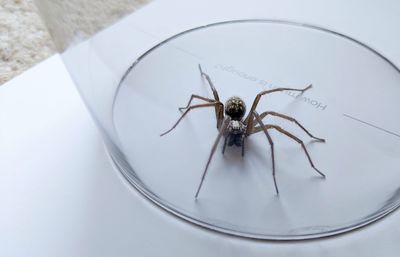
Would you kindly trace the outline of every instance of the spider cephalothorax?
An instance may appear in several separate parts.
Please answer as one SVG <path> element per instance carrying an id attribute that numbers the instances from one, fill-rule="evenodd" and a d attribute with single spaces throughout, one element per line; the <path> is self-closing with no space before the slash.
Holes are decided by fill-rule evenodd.
<path id="1" fill-rule="evenodd" d="M 224 153 L 227 145 L 232 146 L 234 145 L 242 148 L 242 157 L 244 154 L 244 146 L 245 138 L 255 133 L 263 131 L 269 142 L 271 149 L 272 171 L 276 193 L 279 194 L 275 173 L 274 144 L 268 130 L 273 129 L 287 136 L 301 145 L 305 153 L 312 168 L 323 177 L 326 176 L 315 167 L 307 150 L 302 140 L 277 125 L 268 124 L 264 124 L 263 119 L 268 115 L 278 117 L 293 122 L 312 138 L 321 142 L 325 142 L 324 139 L 315 137 L 295 119 L 286 115 L 271 111 L 267 111 L 260 114 L 256 113 L 256 108 L 262 96 L 270 93 L 282 91 L 299 91 L 302 93 L 310 88 L 311 85 L 303 89 L 285 88 L 276 88 L 263 91 L 257 94 L 249 111 L 245 119 L 243 119 L 246 113 L 246 106 L 244 102 L 240 97 L 236 96 L 230 98 L 226 101 L 225 106 L 220 101 L 218 93 L 213 84 L 208 74 L 204 73 L 199 64 L 200 75 L 205 78 L 210 86 L 213 93 L 214 99 L 208 98 L 193 94 L 190 98 L 188 104 L 184 107 L 178 109 L 182 111 L 185 110 L 173 127 L 160 135 L 162 136 L 173 130 L 190 110 L 206 107 L 214 107 L 217 120 L 217 127 L 219 131 L 218 135 L 215 141 L 210 154 L 195 196 L 197 198 L 201 188 L 213 155 L 222 136 L 225 138 L 222 152 Z M 193 99 L 198 99 L 207 103 L 191 105 Z"/>

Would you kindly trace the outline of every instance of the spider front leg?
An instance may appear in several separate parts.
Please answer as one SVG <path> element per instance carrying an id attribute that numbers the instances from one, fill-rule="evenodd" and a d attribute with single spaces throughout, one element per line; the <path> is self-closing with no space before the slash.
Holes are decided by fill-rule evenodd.
<path id="1" fill-rule="evenodd" d="M 319 138 L 314 136 L 301 124 L 295 119 L 289 116 L 275 112 L 271 111 L 267 111 L 269 112 L 264 112 L 259 115 L 260 118 L 263 119 L 267 116 L 269 115 L 279 117 L 292 122 L 296 124 L 298 126 L 308 135 L 312 138 L 320 142 L 325 142 L 325 139 Z M 250 134 L 256 133 L 262 130 L 263 130 L 263 128 L 259 126 L 255 127 L 250 132 Z"/>
<path id="2" fill-rule="evenodd" d="M 207 81 L 212 91 L 214 98 L 215 101 L 220 102 L 219 96 L 218 92 L 213 83 L 209 75 L 203 71 L 201 66 L 199 63 L 198 66 L 201 76 L 205 78 Z M 224 112 L 223 108 L 218 108 L 217 105 L 215 109 L 217 121 L 217 129 L 220 129 L 222 122 L 224 118 Z"/>
<path id="3" fill-rule="evenodd" d="M 285 91 L 299 91 L 302 93 L 311 88 L 312 86 L 311 84 L 305 88 L 301 89 L 289 88 L 277 88 L 263 91 L 257 94 L 257 95 L 254 100 L 251 108 L 248 115 L 245 120 L 245 123 L 248 127 L 253 128 L 254 117 L 254 113 L 256 110 L 256 108 L 262 96 L 264 96 L 264 95 L 276 92 Z"/>
<path id="4" fill-rule="evenodd" d="M 198 64 L 198 66 L 201 76 L 204 76 L 208 83 L 213 93 L 213 95 L 216 101 L 220 101 L 218 93 L 210 77 L 207 73 L 203 72 L 202 68 L 200 64 Z"/>
<path id="5" fill-rule="evenodd" d="M 218 108 L 222 108 L 223 110 L 223 104 L 219 102 L 213 102 L 215 103 L 211 103 L 195 105 L 188 107 L 188 108 L 181 116 L 177 121 L 172 127 L 172 128 L 161 134 L 160 136 L 163 136 L 167 134 L 173 130 L 180 122 L 186 115 L 190 110 L 206 107 L 212 107 L 221 106 Z"/>
<path id="6" fill-rule="evenodd" d="M 201 95 L 192 94 L 186 106 L 184 107 L 180 107 L 178 108 L 181 112 L 189 107 L 193 100 L 194 99 L 198 99 L 211 103 L 217 102 L 215 100 L 200 96 Z"/>
<path id="7" fill-rule="evenodd" d="M 211 103 L 216 103 L 220 102 L 215 100 L 204 97 L 198 95 L 192 94 L 186 106 L 185 107 L 181 107 L 180 106 L 179 111 L 183 112 L 182 111 L 189 108 L 191 103 L 192 103 L 193 99 L 198 99 Z M 219 129 L 222 123 L 224 117 L 223 108 L 221 108 L 221 105 L 216 105 L 215 108 L 215 112 L 217 123 L 217 128 Z"/>

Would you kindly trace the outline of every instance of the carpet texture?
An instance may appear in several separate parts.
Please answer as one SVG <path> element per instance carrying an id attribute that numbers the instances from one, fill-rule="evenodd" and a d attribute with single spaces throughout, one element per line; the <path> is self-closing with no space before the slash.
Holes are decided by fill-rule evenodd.
<path id="1" fill-rule="evenodd" d="M 29 68 L 33 65 L 48 57 L 54 53 L 56 48 L 47 30 L 38 14 L 38 10 L 32 0 L 0 0 L 0 85 Z M 107 23 L 107 19 L 111 21 L 115 20 L 123 11 L 130 12 L 138 8 L 152 0 L 121 0 L 117 1 L 111 0 L 79 0 L 69 1 L 53 0 L 49 1 L 45 0 L 40 0 L 40 6 L 45 18 L 52 23 L 55 23 L 50 19 L 71 22 L 82 25 L 79 29 L 89 35 L 95 32 Z M 64 8 L 71 9 L 71 4 L 78 12 L 72 14 L 72 20 L 70 16 L 64 16 L 65 12 L 56 13 L 60 11 L 49 5 L 58 5 Z M 62 31 L 56 30 L 56 32 L 63 33 L 65 37 L 70 36 L 75 31 Z M 98 12 L 102 5 L 104 10 L 111 10 L 111 12 Z M 61 37 L 52 31 L 57 38 Z M 103 7 L 108 4 L 110 8 Z M 86 23 L 82 22 L 84 19 Z M 50 25 L 50 32 L 52 28 Z"/>

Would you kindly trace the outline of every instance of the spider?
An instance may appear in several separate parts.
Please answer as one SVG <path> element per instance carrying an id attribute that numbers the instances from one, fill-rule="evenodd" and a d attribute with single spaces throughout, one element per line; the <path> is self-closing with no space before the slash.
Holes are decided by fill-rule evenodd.
<path id="1" fill-rule="evenodd" d="M 263 119 L 267 116 L 276 116 L 294 123 L 313 139 L 320 142 L 325 142 L 325 139 L 319 138 L 314 136 L 294 118 L 286 115 L 271 111 L 267 111 L 260 114 L 256 113 L 256 108 L 262 96 L 272 93 L 282 91 L 298 91 L 302 93 L 311 88 L 311 84 L 303 89 L 288 88 L 284 87 L 262 91 L 256 95 L 249 112 L 245 119 L 246 110 L 246 106 L 244 102 L 240 97 L 236 96 L 231 97 L 226 101 L 225 105 L 221 102 L 217 91 L 209 75 L 203 71 L 200 63 L 198 66 L 201 77 L 204 77 L 208 83 L 212 91 L 214 99 L 207 98 L 196 94 L 192 94 L 186 106 L 178 108 L 183 113 L 173 126 L 168 130 L 159 136 L 163 136 L 171 132 L 190 111 L 195 109 L 209 107 L 214 107 L 217 121 L 217 128 L 219 132 L 214 142 L 194 198 L 197 199 L 205 178 L 210 163 L 218 145 L 222 137 L 224 137 L 224 142 L 222 152 L 223 155 L 227 145 L 241 147 L 241 153 L 244 157 L 245 149 L 245 138 L 251 135 L 263 131 L 270 145 L 271 150 L 272 168 L 272 173 L 276 194 L 279 195 L 279 191 L 276 179 L 275 170 L 274 144 L 268 130 L 273 129 L 281 133 L 300 144 L 303 149 L 308 160 L 312 168 L 320 175 L 325 178 L 324 174 L 316 168 L 302 140 L 292 134 L 279 126 L 270 124 L 264 124 Z M 194 99 L 200 99 L 206 103 L 191 105 Z"/>

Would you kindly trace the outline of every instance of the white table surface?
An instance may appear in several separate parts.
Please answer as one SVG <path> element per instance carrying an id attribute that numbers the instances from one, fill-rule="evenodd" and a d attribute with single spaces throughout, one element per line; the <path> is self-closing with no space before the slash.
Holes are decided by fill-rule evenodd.
<path id="1" fill-rule="evenodd" d="M 98 132 L 83 104 L 59 56 L 54 56 L 6 84 L 0 87 L 0 256 L 208 256 L 381 256 L 398 256 L 400 251 L 400 215 L 398 211 L 364 228 L 338 236 L 323 239 L 290 243 L 247 240 L 216 233 L 194 226 L 167 213 L 145 199 L 131 187 L 113 166 L 105 150 Z M 302 21 L 330 28 L 350 35 L 374 47 L 398 65 L 400 64 L 400 36 L 395 31 L 400 19 L 400 5 L 395 1 L 383 1 L 376 3 L 357 1 L 280 1 L 254 1 L 249 2 L 262 5 L 265 11 L 263 18 L 276 18 Z M 140 11 L 138 16 L 145 26 L 150 12 L 159 13 L 175 3 L 182 7 L 205 11 L 208 0 L 201 3 L 175 0 L 161 0 Z M 227 1 L 216 1 L 210 13 L 227 7 Z M 230 9 L 246 9 L 242 1 L 229 1 Z M 178 20 L 183 18 L 168 12 L 164 15 Z M 163 30 L 161 25 L 156 29 Z"/>

